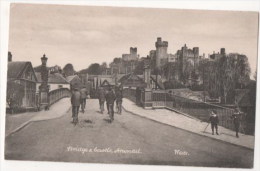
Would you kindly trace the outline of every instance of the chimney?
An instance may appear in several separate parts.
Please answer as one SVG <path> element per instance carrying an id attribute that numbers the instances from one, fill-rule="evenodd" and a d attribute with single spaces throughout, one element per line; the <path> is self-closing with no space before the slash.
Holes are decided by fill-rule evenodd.
<path id="1" fill-rule="evenodd" d="M 12 62 L 12 55 L 10 51 L 8 53 L 8 62 Z"/>

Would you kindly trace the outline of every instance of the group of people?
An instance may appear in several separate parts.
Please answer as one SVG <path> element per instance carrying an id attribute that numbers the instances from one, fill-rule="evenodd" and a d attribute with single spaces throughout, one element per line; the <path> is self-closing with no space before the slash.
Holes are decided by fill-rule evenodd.
<path id="1" fill-rule="evenodd" d="M 116 89 L 111 88 L 105 89 L 102 87 L 101 87 L 98 89 L 97 96 L 99 100 L 100 110 L 101 114 L 103 114 L 104 110 L 104 105 L 106 101 L 106 104 L 109 116 L 110 116 L 110 121 L 112 122 L 114 119 L 114 103 L 116 102 L 117 113 L 120 114 L 121 114 L 122 110 L 123 92 L 121 88 L 119 87 L 114 88 Z"/>
<path id="2" fill-rule="evenodd" d="M 72 123 L 76 125 L 78 122 L 78 116 L 80 106 L 81 108 L 82 113 L 86 112 L 85 111 L 86 105 L 86 101 L 88 94 L 88 92 L 85 86 L 84 87 L 80 89 L 76 87 L 74 88 L 73 89 L 71 98 L 72 110 L 72 116 L 73 120 Z"/>
<path id="3" fill-rule="evenodd" d="M 238 132 L 239 132 L 241 118 L 243 113 L 238 109 L 240 108 L 236 108 L 234 111 L 234 114 L 231 115 L 231 120 L 232 118 L 234 126 L 236 133 L 236 137 L 239 138 Z M 214 129 L 216 133 L 216 135 L 219 135 L 218 130 L 219 119 L 217 113 L 218 112 L 214 109 L 213 109 L 210 116 L 209 121 L 211 123 L 212 135 L 214 135 Z"/>
<path id="4" fill-rule="evenodd" d="M 111 87 L 107 89 L 100 87 L 97 92 L 97 96 L 99 101 L 100 110 L 103 115 L 104 109 L 104 105 L 106 101 L 106 104 L 107 108 L 111 123 L 114 119 L 114 104 L 116 101 L 116 106 L 118 114 L 121 114 L 122 112 L 123 90 L 119 87 L 111 88 Z M 81 107 L 81 112 L 83 113 L 85 112 L 86 104 L 86 100 L 88 96 L 88 92 L 86 88 L 87 87 L 84 87 L 80 89 L 78 87 L 74 87 L 72 91 L 71 101 L 72 107 L 72 118 L 73 118 L 72 122 L 75 126 L 78 122 L 78 115 L 80 107 Z"/>

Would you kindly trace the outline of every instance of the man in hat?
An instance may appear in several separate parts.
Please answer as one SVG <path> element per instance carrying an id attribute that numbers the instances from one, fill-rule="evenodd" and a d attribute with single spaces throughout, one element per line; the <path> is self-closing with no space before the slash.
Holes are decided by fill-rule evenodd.
<path id="1" fill-rule="evenodd" d="M 73 120 L 72 123 L 74 123 L 76 125 L 78 122 L 78 115 L 81 99 L 81 95 L 79 89 L 76 87 L 75 87 L 72 92 L 71 100 L 72 108 L 72 116 Z"/>
<path id="2" fill-rule="evenodd" d="M 105 95 L 107 96 L 105 96 L 108 108 L 108 112 L 110 116 L 111 122 L 114 120 L 114 102 L 116 98 L 114 91 L 113 92 L 112 88 L 109 88 L 109 92 Z"/>
<path id="3" fill-rule="evenodd" d="M 216 131 L 217 136 L 218 134 L 219 136 L 218 131 L 218 126 L 219 120 L 217 115 L 217 111 L 214 109 L 213 109 L 210 116 L 209 121 L 211 123 L 212 135 L 214 135 L 214 127 Z"/>
<path id="4" fill-rule="evenodd" d="M 234 114 L 230 117 L 234 120 L 233 121 L 236 133 L 236 137 L 239 138 L 238 132 L 239 132 L 240 123 L 241 117 L 241 113 L 239 109 L 240 108 L 237 108 L 234 110 Z"/>

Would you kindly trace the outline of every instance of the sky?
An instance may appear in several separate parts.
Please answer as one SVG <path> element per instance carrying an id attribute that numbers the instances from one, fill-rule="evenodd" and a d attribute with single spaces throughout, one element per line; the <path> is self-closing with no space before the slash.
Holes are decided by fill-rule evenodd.
<path id="1" fill-rule="evenodd" d="M 68 63 L 72 63 L 76 71 L 87 68 L 92 63 L 100 63 L 105 62 L 109 63 L 116 57 L 121 57 L 123 53 L 129 53 L 129 47 L 137 47 L 140 57 L 149 55 L 149 51 L 155 49 L 155 42 L 157 37 L 161 37 L 163 41 L 168 41 L 168 52 L 173 54 L 185 44 L 190 48 L 199 47 L 200 55 L 204 53 L 207 55 L 214 52 L 219 52 L 222 47 L 226 48 L 226 53 L 231 53 L 235 52 L 244 54 L 248 57 L 252 72 L 253 74 L 256 70 L 257 60 L 258 16 L 258 12 L 224 11 L 189 10 L 138 8 L 81 6 L 34 4 L 11 4 L 9 31 L 9 49 L 13 56 L 13 61 L 31 61 L 34 67 L 42 64 L 40 59 L 45 53 L 48 58 L 47 66 L 59 65 L 63 68 Z"/>

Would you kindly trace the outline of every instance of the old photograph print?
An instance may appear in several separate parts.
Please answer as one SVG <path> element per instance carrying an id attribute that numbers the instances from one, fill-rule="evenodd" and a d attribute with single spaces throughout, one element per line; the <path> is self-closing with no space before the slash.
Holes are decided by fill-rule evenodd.
<path id="1" fill-rule="evenodd" d="M 20 4 L 12 3 L 10 7 L 9 46 L 6 57 L 8 61 L 7 82 L 5 144 L 5 160 L 72 162 L 90 163 L 189 166 L 236 168 L 253 168 L 254 164 L 255 119 L 256 95 L 258 23 L 258 13 L 247 11 L 224 11 L 114 7 L 34 4 Z"/>

